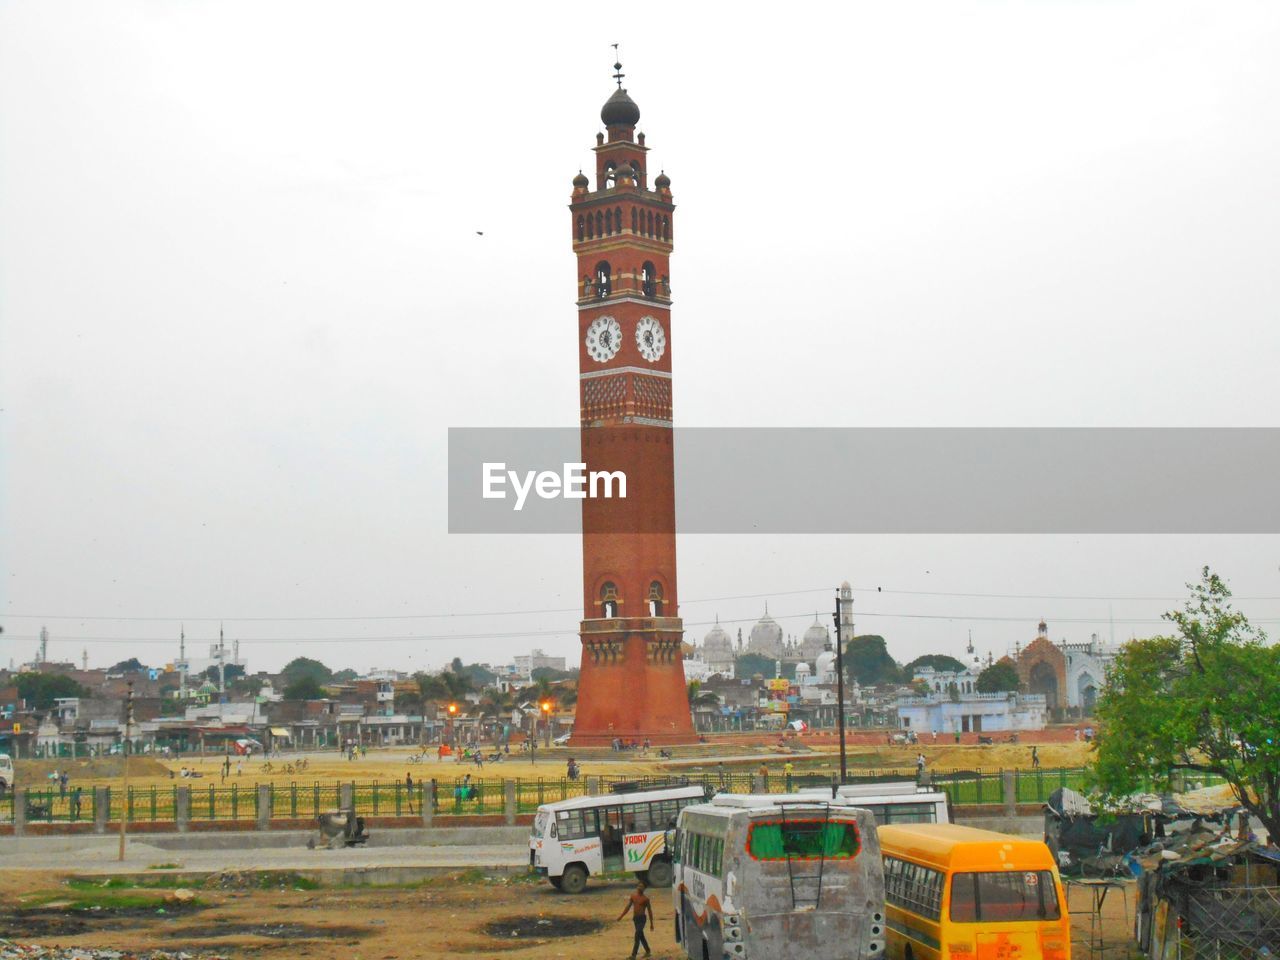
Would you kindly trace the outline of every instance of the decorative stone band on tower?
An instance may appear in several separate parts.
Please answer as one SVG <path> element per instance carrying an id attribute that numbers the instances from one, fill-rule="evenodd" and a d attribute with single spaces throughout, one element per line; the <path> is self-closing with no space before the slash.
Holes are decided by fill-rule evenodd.
<path id="1" fill-rule="evenodd" d="M 604 744 L 618 738 L 664 744 L 691 742 L 694 738 L 682 662 L 683 625 L 678 613 L 675 543 L 670 256 L 672 249 L 674 203 L 665 173 L 650 181 L 644 134 L 635 134 L 641 111 L 622 86 L 618 86 L 600 113 L 606 132 L 597 135 L 594 185 L 583 172 L 574 178 L 570 205 L 573 247 L 576 257 L 582 459 L 589 470 L 623 471 L 628 479 L 626 499 L 587 498 L 583 502 L 584 613 L 580 628 L 582 651 L 578 701 L 572 744 Z"/>

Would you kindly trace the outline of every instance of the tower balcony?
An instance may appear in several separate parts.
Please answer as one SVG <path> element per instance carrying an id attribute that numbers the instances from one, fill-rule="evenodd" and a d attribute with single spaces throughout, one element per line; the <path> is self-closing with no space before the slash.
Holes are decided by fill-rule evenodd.
<path id="1" fill-rule="evenodd" d="M 644 633 L 655 634 L 684 634 L 683 623 L 681 617 L 622 617 L 582 619 L 579 634 L 584 640 L 607 635 L 615 635 L 620 633 L 637 634 Z"/>

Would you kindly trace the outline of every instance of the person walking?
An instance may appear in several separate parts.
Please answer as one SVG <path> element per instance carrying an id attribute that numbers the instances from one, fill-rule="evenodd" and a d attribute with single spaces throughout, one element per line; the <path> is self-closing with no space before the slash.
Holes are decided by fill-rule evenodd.
<path id="1" fill-rule="evenodd" d="M 644 880 L 637 881 L 635 892 L 630 895 L 627 904 L 617 920 L 620 921 L 631 911 L 634 933 L 631 960 L 635 960 L 639 949 L 643 947 L 645 957 L 651 957 L 651 950 L 644 933 L 646 917 L 651 931 L 654 925 L 654 917 L 651 902 L 645 893 L 646 885 Z"/>
<path id="2" fill-rule="evenodd" d="M 1040 760 L 1038 754 L 1038 748 L 1034 744 L 1031 748 L 1031 760 L 1033 769 L 1040 767 Z"/>
<path id="3" fill-rule="evenodd" d="M 413 804 L 414 792 L 413 794 L 414 785 L 411 772 L 406 772 L 405 783 L 408 799 L 408 808 L 410 813 L 414 813 Z"/>
<path id="4" fill-rule="evenodd" d="M 926 758 L 921 752 L 916 759 L 917 773 L 918 777 L 923 776 L 926 764 Z"/>

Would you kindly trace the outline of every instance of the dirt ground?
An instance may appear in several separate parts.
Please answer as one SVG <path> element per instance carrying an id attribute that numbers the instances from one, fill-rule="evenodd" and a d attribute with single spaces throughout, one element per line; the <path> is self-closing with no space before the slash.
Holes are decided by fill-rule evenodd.
<path id="1" fill-rule="evenodd" d="M 408 773 L 416 780 L 434 777 L 448 780 L 466 773 L 487 778 L 560 778 L 573 749 L 564 747 L 540 750 L 535 763 L 516 753 L 501 763 L 487 763 L 483 769 L 452 761 L 437 762 L 433 753 L 422 763 L 410 763 L 411 751 L 405 748 L 373 749 L 361 758 L 350 762 L 336 752 L 290 755 L 269 760 L 232 757 L 231 772 L 226 784 L 358 781 L 402 781 Z M 728 769 L 754 772 L 762 762 L 755 757 L 797 752 L 807 754 L 793 763 L 796 772 L 832 771 L 838 764 L 836 747 L 831 737 L 776 739 L 722 737 L 711 743 L 682 749 L 671 762 L 660 759 L 655 750 L 645 757 L 635 753 L 606 757 L 577 755 L 584 775 L 629 776 L 672 774 L 715 768 L 722 759 Z M 1031 742 L 1025 734 L 1021 743 L 983 745 L 925 741 L 917 745 L 851 743 L 847 749 L 849 768 L 914 768 L 917 753 L 923 753 L 931 770 L 1031 769 Z M 115 757 L 90 760 L 15 761 L 19 786 L 44 787 L 54 769 L 69 771 L 71 783 L 86 788 L 119 782 L 122 759 Z M 214 755 L 203 758 L 156 758 L 140 756 L 130 759 L 130 781 L 136 788 L 174 784 L 182 766 L 198 773 L 200 782 L 222 784 L 222 756 Z M 1089 745 L 1080 741 L 1037 743 L 1038 757 L 1043 768 L 1080 767 L 1089 759 Z M 764 761 L 772 772 L 781 772 L 782 759 Z M 305 756 L 305 770 L 287 767 Z"/>
<path id="2" fill-rule="evenodd" d="M 260 889 L 253 875 L 225 878 L 207 888 L 196 888 L 190 904 L 174 903 L 164 889 L 72 888 L 56 875 L 0 874 L 0 935 L 25 943 L 138 950 L 215 951 L 228 957 L 306 957 L 314 960 L 390 960 L 466 956 L 530 960 L 619 958 L 630 952 L 630 921 L 615 922 L 632 886 L 625 880 L 592 881 L 583 895 L 557 894 L 547 883 L 523 877 L 502 879 L 466 875 L 435 880 L 410 888 Z M 1089 948 L 1088 891 L 1072 894 L 1074 960 L 1123 960 L 1131 955 L 1122 897 L 1113 891 L 1104 909 L 1105 954 Z M 673 935 L 670 891 L 654 891 L 655 929 L 649 936 L 656 958 L 680 957 Z"/>

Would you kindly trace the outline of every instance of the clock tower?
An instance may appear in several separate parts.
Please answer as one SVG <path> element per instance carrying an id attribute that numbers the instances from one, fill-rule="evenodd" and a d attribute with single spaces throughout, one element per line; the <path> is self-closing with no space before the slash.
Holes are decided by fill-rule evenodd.
<path id="1" fill-rule="evenodd" d="M 669 180 L 663 172 L 651 179 L 644 134 L 636 134 L 640 110 L 622 86 L 621 66 L 615 63 L 617 88 L 600 112 L 605 131 L 596 135 L 594 181 L 581 172 L 574 180 L 571 204 L 572 243 L 577 262 L 577 303 L 582 458 L 589 471 L 621 471 L 626 477 L 625 497 L 587 497 L 583 502 L 584 613 L 580 628 L 582 648 L 577 708 L 572 743 L 583 745 L 608 743 L 617 738 L 667 744 L 694 740 L 683 669 L 676 572 L 671 353 L 672 349 L 670 265 L 674 208 Z"/>

